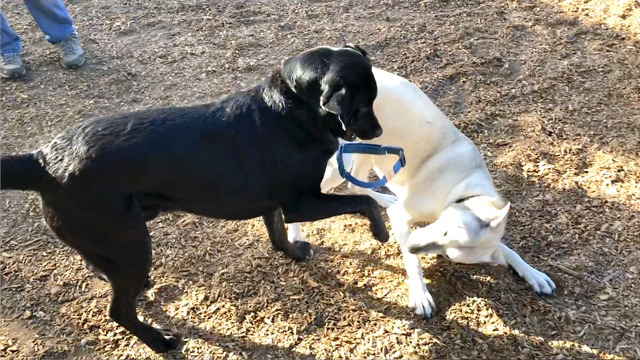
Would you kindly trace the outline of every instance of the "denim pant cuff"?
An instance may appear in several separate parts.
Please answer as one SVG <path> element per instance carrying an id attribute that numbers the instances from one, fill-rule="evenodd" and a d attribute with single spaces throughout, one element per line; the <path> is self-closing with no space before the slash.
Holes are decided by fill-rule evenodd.
<path id="1" fill-rule="evenodd" d="M 73 35 L 77 35 L 77 32 L 75 28 L 72 28 L 70 32 L 63 37 L 54 41 L 53 41 L 49 35 L 45 36 L 46 41 L 47 41 L 52 44 L 55 44 L 60 42 L 69 38 Z"/>

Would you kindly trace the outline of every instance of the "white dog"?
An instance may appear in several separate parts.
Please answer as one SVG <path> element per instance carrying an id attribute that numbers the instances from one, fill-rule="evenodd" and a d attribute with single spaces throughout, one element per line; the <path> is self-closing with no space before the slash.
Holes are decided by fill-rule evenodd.
<path id="1" fill-rule="evenodd" d="M 397 196 L 383 194 L 349 184 L 350 191 L 371 196 L 381 205 L 387 207 L 391 225 L 400 246 L 408 276 L 409 294 L 409 305 L 419 315 L 429 318 L 436 306 L 424 282 L 422 268 L 417 254 L 425 253 L 442 254 L 459 263 L 487 263 L 499 265 L 509 265 L 530 284 L 538 295 L 549 295 L 555 292 L 555 285 L 547 275 L 531 267 L 516 253 L 500 241 L 504 233 L 510 204 L 503 201 L 497 192 L 479 150 L 465 135 L 461 133 L 418 87 L 400 76 L 374 68 L 374 74 L 378 87 L 378 95 L 374 103 L 374 110 L 384 131 L 381 136 L 368 142 L 403 147 L 407 162 L 406 167 L 388 181 L 387 186 Z M 365 181 L 371 168 L 380 176 L 387 174 L 397 159 L 392 156 L 381 156 L 357 154 L 344 154 L 345 167 L 356 177 Z M 328 165 L 322 185 L 323 193 L 342 183 L 334 155 Z M 304 235 L 299 224 L 290 224 L 289 240 L 304 240 Z M 417 222 L 430 222 L 428 226 L 411 232 L 411 225 Z"/>

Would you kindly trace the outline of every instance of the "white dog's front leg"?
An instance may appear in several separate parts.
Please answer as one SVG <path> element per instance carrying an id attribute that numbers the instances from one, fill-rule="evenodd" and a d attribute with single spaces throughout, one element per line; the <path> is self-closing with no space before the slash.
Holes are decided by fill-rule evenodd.
<path id="1" fill-rule="evenodd" d="M 321 185 L 321 191 L 324 193 L 328 193 L 332 189 L 337 186 L 341 184 L 344 180 L 339 173 L 339 169 L 337 161 L 337 152 L 329 160 L 326 167 L 323 179 Z M 343 158 L 343 162 L 346 170 L 350 171 L 353 167 L 354 160 L 352 154 L 344 154 Z"/>
<path id="2" fill-rule="evenodd" d="M 418 256 L 410 253 L 407 248 L 407 244 L 410 233 L 409 216 L 400 203 L 396 203 L 387 210 L 390 219 L 392 228 L 398 241 L 403 258 L 408 279 L 409 293 L 409 300 L 408 304 L 410 308 L 415 309 L 415 313 L 426 318 L 430 317 L 435 308 L 435 304 L 424 282 L 423 277 L 422 267 Z"/>
<path id="3" fill-rule="evenodd" d="M 366 189 L 366 195 L 370 196 L 372 198 L 381 206 L 385 208 L 389 208 L 392 205 L 397 201 L 397 196 L 389 194 L 387 194 L 379 193 L 370 189 Z"/>
<path id="4" fill-rule="evenodd" d="M 504 244 L 500 244 L 506 261 L 518 274 L 518 275 L 526 280 L 532 287 L 537 295 L 552 295 L 555 291 L 556 287 L 553 281 L 544 273 L 537 270 L 524 261 L 519 255 Z"/>
<path id="5" fill-rule="evenodd" d="M 351 193 L 367 195 L 374 199 L 380 206 L 387 208 L 397 201 L 397 197 L 394 195 L 379 193 L 370 189 L 362 188 L 349 182 L 348 187 Z M 364 181 L 368 179 L 369 172 L 373 164 L 369 155 L 356 155 L 357 157 L 352 158 L 353 166 L 351 174 L 356 178 Z"/>

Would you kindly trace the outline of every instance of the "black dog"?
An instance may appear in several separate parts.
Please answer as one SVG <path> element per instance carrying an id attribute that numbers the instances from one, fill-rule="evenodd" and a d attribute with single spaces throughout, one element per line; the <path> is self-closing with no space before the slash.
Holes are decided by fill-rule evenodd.
<path id="1" fill-rule="evenodd" d="M 384 243 L 389 237 L 377 203 L 367 196 L 325 195 L 319 189 L 327 162 L 338 147 L 337 137 L 349 137 L 353 134 L 362 139 L 378 137 L 382 132 L 372 108 L 377 89 L 369 60 L 359 47 L 348 46 L 340 49 L 324 47 L 315 48 L 289 58 L 262 83 L 251 89 L 236 93 L 210 104 L 187 107 L 154 109 L 82 122 L 57 136 L 51 143 L 34 153 L 1 157 L 1 189 L 35 190 L 41 194 L 43 217 L 59 238 L 80 253 L 84 259 L 109 279 L 113 292 L 110 309 L 110 317 L 158 353 L 176 348 L 180 342 L 178 336 L 165 330 L 156 329 L 138 320 L 135 305 L 149 272 L 151 261 L 151 241 L 145 222 L 165 211 L 184 211 L 214 218 L 236 220 L 263 216 L 273 247 L 297 261 L 310 255 L 310 245 L 304 242 L 290 243 L 287 239 L 283 219 L 287 222 L 313 221 L 341 214 L 354 213 L 367 215 L 374 238 Z"/>

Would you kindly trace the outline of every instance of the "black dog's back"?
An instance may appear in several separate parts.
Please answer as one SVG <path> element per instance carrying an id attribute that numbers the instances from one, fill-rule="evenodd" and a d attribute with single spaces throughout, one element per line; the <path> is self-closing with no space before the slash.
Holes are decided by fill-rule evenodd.
<path id="1" fill-rule="evenodd" d="M 314 116 L 297 108 L 294 113 L 286 107 L 279 109 L 268 102 L 270 93 L 275 91 L 288 103 L 298 101 L 286 97 L 281 88 L 282 81 L 276 73 L 262 84 L 252 89 L 237 93 L 210 104 L 187 107 L 152 109 L 82 122 L 64 131 L 38 153 L 42 167 L 37 162 L 22 160 L 21 171 L 34 172 L 33 176 L 17 175 L 15 179 L 38 179 L 46 175 L 60 187 L 58 195 L 63 196 L 65 189 L 114 189 L 123 194 L 130 194 L 146 214 L 157 214 L 162 211 L 181 210 L 216 218 L 233 219 L 247 219 L 256 217 L 295 200 L 297 194 L 317 187 L 314 183 L 321 179 L 324 166 L 338 144 L 329 132 L 319 134 L 315 124 L 304 124 Z M 15 183 L 10 176 L 16 173 L 13 158 L 3 158 L 3 183 L 7 174 L 7 185 Z M 23 184 L 20 189 L 41 190 L 36 186 Z"/>

